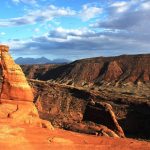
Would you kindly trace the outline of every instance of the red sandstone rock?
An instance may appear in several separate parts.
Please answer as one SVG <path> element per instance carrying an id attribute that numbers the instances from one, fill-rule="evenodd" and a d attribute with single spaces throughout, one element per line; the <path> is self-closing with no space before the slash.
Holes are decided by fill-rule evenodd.
<path id="1" fill-rule="evenodd" d="M 31 88 L 28 84 L 20 66 L 16 64 L 15 63 L 8 52 L 8 47 L 2 46 L 0 46 L 1 54 L 1 64 L 3 71 L 3 81 L 1 95 L 1 99 L 5 99 L 7 100 L 9 99 L 21 101 L 33 101 L 33 94 Z"/>
<path id="2" fill-rule="evenodd" d="M 120 67 L 117 63 L 116 61 L 111 61 L 113 62 L 110 62 L 106 71 L 106 73 L 104 77 L 105 82 L 106 81 L 110 81 L 109 82 L 113 80 L 115 80 L 119 78 L 123 72 Z"/>
<path id="3" fill-rule="evenodd" d="M 28 73 L 29 68 L 32 72 L 32 78 L 37 78 L 41 80 L 48 80 L 53 79 L 59 81 L 63 83 L 68 83 L 69 80 L 72 84 L 78 85 L 82 85 L 83 82 L 87 82 L 88 84 L 92 83 L 96 83 L 113 82 L 125 83 L 128 82 L 137 83 L 138 81 L 145 82 L 150 82 L 150 54 L 144 54 L 142 55 L 125 55 L 114 57 L 101 57 L 86 59 L 76 61 L 66 65 L 58 66 L 57 68 L 45 70 L 45 72 L 39 72 L 39 69 L 34 70 L 34 67 L 29 66 L 23 67 L 24 71 L 28 77 L 31 77 L 29 71 Z M 38 69 L 39 68 L 43 67 L 44 69 L 44 65 L 39 65 Z M 45 68 L 47 68 L 46 65 Z"/>
<path id="4" fill-rule="evenodd" d="M 33 99 L 34 99 L 33 95 L 32 90 L 27 81 L 22 70 L 19 65 L 15 64 L 14 60 L 13 60 L 8 52 L 9 48 L 7 46 L 1 45 L 0 44 L 1 59 L 1 63 L 3 78 L 2 88 L 0 96 L 0 103 L 1 101 L 0 108 L 0 119 L 11 120 L 11 122 L 13 122 L 18 125 L 21 124 L 28 124 L 36 126 L 40 126 L 46 128 L 53 129 L 52 125 L 46 121 L 40 119 L 36 108 L 33 103 Z"/>
<path id="5" fill-rule="evenodd" d="M 112 106 L 111 105 L 107 103 L 103 103 L 103 104 L 106 108 L 108 112 L 109 113 L 111 118 L 114 125 L 114 130 L 113 128 L 114 132 L 115 132 L 121 137 L 125 137 L 123 130 L 119 124 L 114 113 L 112 109 Z"/>
<path id="6" fill-rule="evenodd" d="M 115 135 L 116 134 L 120 137 L 125 137 L 123 130 L 119 124 L 114 113 L 111 105 L 107 103 L 103 102 L 98 102 L 92 103 L 90 102 L 87 106 L 85 110 L 84 116 L 83 119 L 85 121 L 92 121 L 102 125 L 107 126 L 104 129 L 102 128 L 106 134 L 107 132 L 112 132 L 111 134 L 113 134 L 113 137 L 115 137 Z M 115 134 L 114 134 L 113 133 L 114 132 Z"/>

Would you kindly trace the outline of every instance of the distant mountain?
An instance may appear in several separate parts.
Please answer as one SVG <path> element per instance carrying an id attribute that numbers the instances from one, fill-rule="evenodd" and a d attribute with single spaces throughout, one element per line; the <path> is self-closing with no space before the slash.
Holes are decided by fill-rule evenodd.
<path id="1" fill-rule="evenodd" d="M 58 59 L 50 60 L 44 57 L 38 58 L 26 58 L 20 57 L 18 58 L 14 61 L 18 64 L 24 65 L 25 64 L 65 64 L 71 62 L 69 60 L 65 59 Z"/>

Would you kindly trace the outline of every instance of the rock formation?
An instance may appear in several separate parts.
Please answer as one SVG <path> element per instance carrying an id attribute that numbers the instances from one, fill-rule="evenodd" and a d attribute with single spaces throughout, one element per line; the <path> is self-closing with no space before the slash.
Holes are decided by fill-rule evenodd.
<path id="1" fill-rule="evenodd" d="M 95 124 L 95 126 L 102 124 L 110 129 L 114 131 L 114 127 L 112 121 L 108 121 L 109 113 L 105 107 L 100 107 L 97 103 L 105 102 L 111 105 L 114 113 L 119 124 L 122 128 L 126 136 L 127 137 L 131 137 L 145 139 L 149 139 L 150 135 L 150 103 L 148 97 L 148 95 L 142 98 L 136 94 L 129 94 L 127 93 L 121 94 L 117 91 L 110 90 L 109 88 L 103 90 L 103 89 L 97 92 L 93 90 L 89 91 L 79 87 L 74 87 L 67 85 L 62 85 L 57 83 L 44 81 L 34 80 L 30 80 L 31 84 L 35 91 L 35 96 L 36 98 L 35 103 L 39 112 L 40 118 L 48 120 L 56 127 L 62 128 L 74 131 L 79 131 L 79 126 L 75 125 L 77 123 L 82 123 L 83 120 L 88 123 L 91 122 Z M 149 93 L 149 89 L 145 89 L 141 88 L 140 93 L 145 92 Z M 80 130 L 80 131 L 87 134 L 89 129 L 86 129 L 86 132 Z M 93 105 L 88 103 L 92 100 L 94 101 Z M 68 129 L 68 123 L 70 126 Z M 75 129 L 77 126 L 78 130 Z M 90 112 L 90 108 L 92 109 Z M 107 119 L 106 121 L 103 119 Z M 84 120 L 83 118 L 84 115 Z"/>
<path id="2" fill-rule="evenodd" d="M 3 81 L 1 95 L 1 99 L 9 100 L 24 101 L 32 102 L 34 97 L 33 98 L 33 94 L 31 88 L 28 84 L 25 77 L 23 72 L 19 65 L 15 64 L 14 60 L 13 60 L 8 52 L 9 48 L 6 46 L 0 46 L 1 52 L 1 63 L 3 74 Z"/>
<path id="3" fill-rule="evenodd" d="M 122 129 L 117 120 L 118 119 L 115 115 L 116 113 L 114 108 L 112 109 L 111 105 L 109 105 L 108 101 L 104 103 L 105 102 L 100 102 L 101 100 L 99 97 L 98 100 L 94 98 L 93 94 L 86 91 L 79 89 L 67 86 L 54 84 L 48 83 L 50 82 L 38 81 L 32 80 L 31 83 L 35 90 L 35 103 L 37 107 L 40 117 L 44 119 L 49 120 L 55 127 L 73 131 L 85 133 L 90 134 L 94 134 L 100 130 L 101 130 L 102 128 L 105 133 L 114 133 L 113 137 L 114 136 L 116 135 L 119 137 L 124 137 L 124 133 Z M 91 122 L 95 125 L 89 125 L 90 121 Z M 91 101 L 93 101 L 93 105 L 92 103 Z"/>
<path id="4" fill-rule="evenodd" d="M 115 80 L 119 78 L 123 72 L 119 66 L 116 61 L 111 61 L 113 62 L 110 62 L 106 71 L 106 73 L 104 77 L 104 80 L 110 82 L 113 80 Z"/>
<path id="5" fill-rule="evenodd" d="M 112 138 L 105 137 L 101 138 L 95 136 L 91 136 L 83 134 L 80 134 L 63 130 L 57 129 L 53 131 L 51 130 L 47 130 L 40 128 L 43 127 L 54 129 L 49 122 L 40 119 L 36 108 L 33 103 L 33 95 L 32 90 L 25 78 L 19 65 L 15 64 L 13 60 L 8 53 L 8 46 L 0 45 L 1 58 L 1 62 L 0 62 L 3 74 L 3 78 L 2 89 L 0 96 L 0 148 L 7 150 L 21 150 L 26 149 L 30 150 L 41 149 L 47 150 L 52 149 L 106 149 L 104 150 L 111 149 L 139 149 L 146 150 L 150 148 L 150 144 L 147 142 L 138 141 L 130 139 Z M 98 130 L 97 135 L 103 134 L 102 135 L 106 136 L 119 137 L 116 133 L 105 127 L 100 125 L 98 128 L 94 126 L 89 126 L 88 130 L 94 129 Z M 103 104 L 99 103 L 101 105 L 107 110 L 116 126 L 114 129 L 119 132 L 121 131 L 116 123 L 115 117 L 109 105 L 104 103 Z M 84 128 L 86 129 L 86 125 L 85 127 L 84 124 L 79 124 Z M 63 104 L 67 107 L 67 111 L 69 105 Z M 45 106 L 50 105 L 49 101 Z M 77 107 L 80 107 L 76 101 L 75 105 L 77 103 Z M 49 95 L 57 95 L 55 93 Z M 88 105 L 93 105 L 92 103 Z M 64 109 L 66 115 L 66 110 Z M 61 99 L 60 94 L 59 97 Z M 79 95 L 81 99 L 81 95 Z M 74 106 L 72 109 L 74 110 Z M 53 113 L 56 111 L 52 111 Z M 57 117 L 59 116 L 57 113 Z M 78 123 L 77 126 L 78 129 Z"/>
<path id="6" fill-rule="evenodd" d="M 120 137 L 125 137 L 124 133 L 121 127 L 118 122 L 110 104 L 103 102 L 93 102 L 95 101 L 91 102 L 86 106 L 85 112 L 83 118 L 83 120 L 87 121 L 86 120 L 95 122 L 99 124 L 105 125 L 108 128 L 113 131 Z M 107 130 L 102 128 L 105 131 L 109 130 L 107 128 Z"/>
<path id="7" fill-rule="evenodd" d="M 0 45 L 1 61 L 2 74 L 3 78 L 1 94 L 0 95 L 0 119 L 7 119 L 8 121 L 12 121 L 13 123 L 22 124 L 26 123 L 31 125 L 35 125 L 43 127 L 54 128 L 48 122 L 40 119 L 36 108 L 33 103 L 34 96 L 33 95 L 32 90 L 27 81 L 22 70 L 19 65 L 15 64 L 14 60 L 13 60 L 8 52 L 9 48 L 9 47 L 4 45 Z"/>
<path id="8" fill-rule="evenodd" d="M 80 60 L 75 61 L 69 64 L 63 65 L 56 68 L 47 70 L 45 73 L 42 72 L 38 74 L 38 78 L 37 75 L 38 68 L 37 70 L 33 70 L 32 74 L 32 78 L 37 78 L 41 80 L 49 80 L 51 79 L 66 83 L 70 81 L 76 85 L 81 85 L 84 81 L 90 84 L 91 83 L 98 85 L 97 84 L 107 83 L 107 82 L 111 83 L 118 82 L 123 84 L 127 82 L 136 83 L 140 82 L 145 83 L 150 82 L 150 54 L 143 54 L 139 55 L 125 55 L 114 57 L 99 57 Z M 26 66 L 24 70 L 26 75 L 29 76 L 29 74 L 27 71 L 29 67 L 31 71 L 31 67 L 30 66 Z M 43 65 L 39 65 L 39 69 L 41 66 L 45 66 Z"/>

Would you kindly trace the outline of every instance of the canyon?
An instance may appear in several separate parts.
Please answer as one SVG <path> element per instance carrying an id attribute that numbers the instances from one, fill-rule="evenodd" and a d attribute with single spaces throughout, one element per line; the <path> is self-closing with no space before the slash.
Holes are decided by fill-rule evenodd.
<path id="1" fill-rule="evenodd" d="M 139 95 L 126 93 L 120 93 L 117 91 L 108 89 L 108 84 L 111 81 L 115 81 L 109 85 L 113 87 L 115 82 L 116 87 L 120 86 L 120 81 L 122 84 L 123 75 L 124 71 L 117 61 L 111 58 L 112 62 L 105 62 L 100 70 L 100 77 L 95 78 L 96 74 L 92 74 L 92 72 L 85 74 L 84 69 L 80 69 L 84 66 L 83 64 L 77 65 L 76 69 L 69 67 L 77 63 L 75 62 L 65 65 L 61 65 L 27 66 L 22 66 L 23 70 L 28 78 L 27 80 L 20 66 L 16 64 L 8 52 L 9 47 L 4 45 L 0 45 L 2 74 L 1 83 L 0 106 L 0 147 L 7 150 L 10 149 L 42 149 L 92 149 L 90 148 L 99 149 L 138 149 L 149 149 L 150 145 L 149 142 L 125 138 L 130 136 L 130 134 L 135 138 L 149 139 L 149 114 L 149 99 L 148 94 Z M 143 67 L 134 71 L 136 72 L 136 76 L 131 78 L 129 77 L 124 81 L 132 82 L 132 84 L 139 84 L 149 89 L 149 64 L 143 69 Z M 98 88 L 102 81 L 106 81 L 103 85 Z M 137 65 L 139 62 L 139 57 L 136 63 Z M 143 59 L 148 63 L 147 58 Z M 142 71 L 142 74 L 138 75 L 137 74 Z M 90 61 L 89 60 L 80 60 L 83 61 Z"/>
<path id="2" fill-rule="evenodd" d="M 37 66 L 25 65 L 21 66 L 35 91 L 35 101 L 40 114 L 42 118 L 46 119 L 51 121 L 53 125 L 57 127 L 80 132 L 93 134 L 97 129 L 93 129 L 89 132 L 89 128 L 97 128 L 99 125 L 101 119 L 100 115 L 97 118 L 95 114 L 102 114 L 103 112 L 100 108 L 93 106 L 88 105 L 92 100 L 95 103 L 107 103 L 111 105 L 118 121 L 125 133 L 126 137 L 131 137 L 143 139 L 149 139 L 150 135 L 150 130 L 149 126 L 150 122 L 150 79 L 149 81 L 150 73 L 150 54 L 146 54 L 142 55 L 126 55 L 114 57 L 104 57 L 85 59 L 76 61 L 69 64 L 56 66 L 44 65 L 35 65 Z M 101 125 L 106 125 L 103 121 Z M 80 130 L 77 126 L 82 126 Z"/>
<path id="3" fill-rule="evenodd" d="M 115 57 L 100 57 L 85 59 L 75 61 L 69 64 L 58 66 L 55 67 L 44 71 L 44 73 L 42 72 L 38 75 L 33 73 L 37 73 L 39 67 L 45 66 L 40 64 L 38 68 L 37 66 L 37 71 L 32 69 L 35 67 L 23 66 L 22 67 L 24 71 L 27 76 L 27 78 L 29 74 L 25 70 L 30 68 L 30 72 L 34 74 L 29 78 L 35 78 L 35 76 L 40 80 L 55 80 L 59 82 L 72 84 L 76 85 L 89 84 L 99 85 L 111 83 L 112 84 L 133 83 L 137 84 L 140 82 L 145 83 L 149 83 L 150 81 L 150 54 L 141 54 L 137 55 L 123 55 Z"/>

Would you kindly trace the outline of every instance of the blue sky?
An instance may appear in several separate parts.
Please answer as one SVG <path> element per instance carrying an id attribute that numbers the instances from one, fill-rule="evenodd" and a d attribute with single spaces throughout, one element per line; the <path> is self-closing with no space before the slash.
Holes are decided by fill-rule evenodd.
<path id="1" fill-rule="evenodd" d="M 125 54 L 129 54 L 150 53 L 150 0 L 58 0 L 9 0 L 1 2 L 0 17 L 0 43 L 10 45 L 10 52 L 14 58 L 21 57 L 33 57 L 35 58 L 44 56 L 50 59 L 63 58 L 73 60 L 90 57 L 105 56 L 111 56 Z"/>

